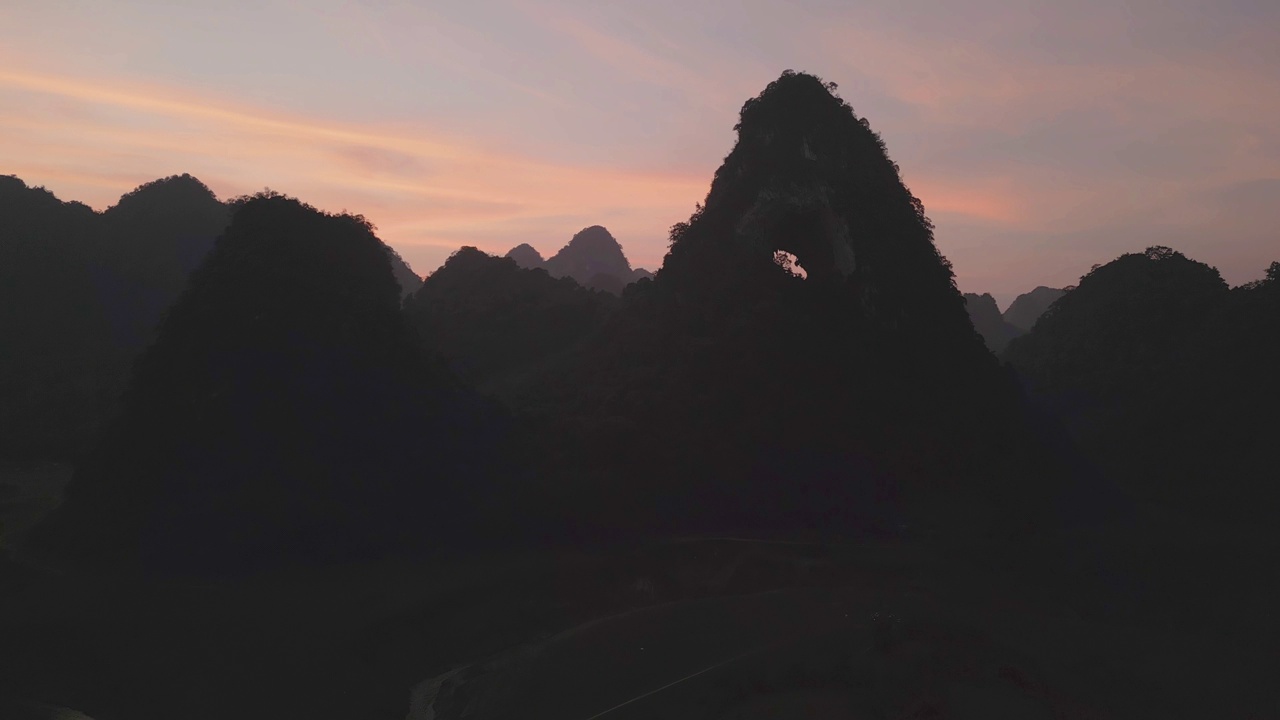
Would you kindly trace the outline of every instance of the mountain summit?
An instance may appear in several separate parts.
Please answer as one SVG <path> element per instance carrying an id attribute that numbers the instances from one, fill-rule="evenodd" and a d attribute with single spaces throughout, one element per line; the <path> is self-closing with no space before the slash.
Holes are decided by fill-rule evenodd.
<path id="1" fill-rule="evenodd" d="M 619 243 L 604 227 L 597 225 L 581 230 L 557 253 L 546 261 L 545 267 L 553 277 L 570 276 L 584 286 L 599 274 L 608 274 L 620 279 L 630 279 L 632 269 Z"/>
<path id="2" fill-rule="evenodd" d="M 640 522 L 668 528 L 787 533 L 801 527 L 852 534 L 898 533 L 896 488 L 922 493 L 942 486 L 961 487 L 1019 509 L 1018 523 L 1044 505 L 1028 495 L 1051 485 L 1012 487 L 1026 471 L 1015 465 L 1039 450 L 1012 457 L 1009 446 L 1029 447 L 1015 385 L 974 331 L 947 261 L 938 253 L 921 203 L 906 189 L 880 138 L 821 79 L 788 71 L 742 107 L 736 144 L 716 174 L 704 204 L 671 231 L 671 249 L 655 279 L 631 287 L 606 327 L 528 386 L 530 413 L 557 406 L 559 424 L 539 424 L 542 446 L 556 447 L 578 481 L 558 504 L 592 509 L 581 513 L 606 532 Z"/>
<path id="3" fill-rule="evenodd" d="M 537 250 L 527 243 L 523 243 L 509 250 L 505 257 L 512 259 L 520 267 L 524 269 L 529 269 L 540 268 L 544 266 L 545 260 Z"/>
<path id="4" fill-rule="evenodd" d="M 862 314 L 880 324 L 907 330 L 973 335 L 951 268 L 933 245 L 932 227 L 921 202 L 906 188 L 879 135 L 844 101 L 833 94 L 837 86 L 810 75 L 788 71 L 743 106 L 737 126 L 738 141 L 714 177 L 707 199 L 688 222 L 673 227 L 672 245 L 661 274 L 685 287 L 700 285 L 729 267 L 766 272 L 782 258 L 793 258 L 810 281 L 822 283 L 846 282 L 855 289 Z"/>
<path id="5" fill-rule="evenodd" d="M 993 353 L 999 355 L 1013 338 L 1023 334 L 1024 330 L 1007 322 L 1002 316 L 994 297 L 989 294 L 966 293 L 964 297 L 972 323 Z"/>
<path id="6" fill-rule="evenodd" d="M 556 255 L 544 260 L 538 251 L 528 244 L 521 244 L 511 249 L 506 255 L 524 269 L 544 269 L 554 278 L 570 277 L 585 288 L 605 291 L 618 295 L 627 284 L 652 276 L 647 270 L 632 268 L 620 244 L 604 226 L 594 225 L 579 231 Z"/>
<path id="7" fill-rule="evenodd" d="M 1039 286 L 1033 290 L 1018 296 L 1010 305 L 1003 314 L 1004 321 L 1025 333 L 1031 331 L 1036 322 L 1048 309 L 1053 303 L 1066 294 L 1066 290 Z"/>

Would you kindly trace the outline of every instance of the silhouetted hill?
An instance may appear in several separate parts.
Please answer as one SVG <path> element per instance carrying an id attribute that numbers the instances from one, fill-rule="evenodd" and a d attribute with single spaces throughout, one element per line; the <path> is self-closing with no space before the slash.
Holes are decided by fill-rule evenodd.
<path id="1" fill-rule="evenodd" d="M 505 256 L 514 260 L 519 267 L 526 269 L 543 268 L 545 260 L 536 249 L 527 244 L 521 244 L 511 249 Z"/>
<path id="2" fill-rule="evenodd" d="M 66 457 L 84 450 L 122 389 L 131 358 L 154 337 L 154 326 L 226 223 L 226 209 L 202 184 L 189 176 L 178 176 L 143 185 L 100 214 L 77 202 L 63 203 L 42 188 L 28 188 L 17 178 L 5 178 L 0 189 L 6 221 L 0 232 L 0 272 L 5 275 L 0 285 L 1 324 L 6 341 L 0 351 L 0 383 L 13 387 L 0 411 L 0 457 Z"/>
<path id="3" fill-rule="evenodd" d="M 7 402 L 0 404 L 0 459 L 70 457 L 86 449 L 100 424 L 123 390 L 129 367 L 136 355 L 154 339 L 157 325 L 226 226 L 231 212 L 203 183 L 187 174 L 149 182 L 122 196 L 116 204 L 99 214 L 79 202 L 62 202 L 42 188 L 29 188 L 17 177 L 0 177 L 0 206 L 6 221 L 0 229 L 0 332 L 7 340 L 0 344 L 0 384 Z M 405 296 L 422 282 L 390 248 L 386 248 Z"/>
<path id="4" fill-rule="evenodd" d="M 237 202 L 233 220 L 164 321 L 157 340 L 137 361 L 122 416 L 71 482 L 66 502 L 43 533 L 44 541 L 72 558 L 126 561 L 174 569 L 245 568 L 303 559 L 326 560 L 414 547 L 474 526 L 476 518 L 464 499 L 481 487 L 478 469 L 497 460 L 488 436 L 497 417 L 464 391 L 441 364 L 423 355 L 402 318 L 399 290 L 387 251 L 361 217 L 328 215 L 284 196 L 265 194 Z"/>
<path id="5" fill-rule="evenodd" d="M 628 286 L 617 318 L 566 365 L 534 384 L 518 409 L 535 418 L 570 477 L 559 505 L 593 507 L 589 521 L 613 530 L 646 523 L 653 527 L 724 528 L 760 533 L 784 528 L 859 533 L 897 533 L 894 496 L 901 488 L 968 487 L 975 495 L 1050 492 L 1051 478 L 1038 487 L 1019 486 L 1002 465 L 1039 451 L 1021 433 L 1017 389 L 974 331 L 947 261 L 936 251 L 922 205 L 904 186 L 879 137 L 817 77 L 787 72 L 742 108 L 737 144 L 715 176 L 704 206 L 672 230 L 672 247 L 655 279 Z M 802 280 L 774 260 L 780 251 L 794 254 L 809 276 Z"/>
<path id="6" fill-rule="evenodd" d="M 600 327 L 616 303 L 615 298 L 583 288 L 569 278 L 553 278 L 543 269 L 522 270 L 511 257 L 497 258 L 471 247 L 463 247 L 425 281 L 421 289 L 407 301 L 404 309 L 423 341 L 447 357 L 461 376 L 479 385 L 499 388 L 516 380 L 558 354 L 562 354 Z"/>
<path id="7" fill-rule="evenodd" d="M 1083 404 L 1111 403 L 1118 393 L 1132 387 L 1178 345 L 1185 329 L 1198 323 L 1228 296 L 1229 289 L 1217 270 L 1169 249 L 1157 247 L 1142 253 L 1129 253 L 1088 273 L 1073 291 L 1065 295 L 1040 317 L 1031 333 L 1012 342 L 1005 357 L 1030 379 L 1038 391 L 1056 394 L 1069 391 Z"/>
<path id="8" fill-rule="evenodd" d="M 1276 305 L 1277 266 L 1272 265 L 1266 280 L 1229 290 L 1217 270 L 1163 246 L 1141 252 L 1128 254 L 1091 271 L 1040 318 L 1031 333 L 1012 341 L 1004 357 L 1025 376 L 1029 385 L 1065 416 L 1072 431 L 1084 448 L 1137 494 L 1150 501 L 1180 505 L 1196 512 L 1217 512 L 1233 515 L 1269 512 L 1277 507 L 1268 477 L 1276 468 L 1261 449 L 1280 429 L 1273 401 L 1280 393 L 1273 367 L 1280 359 L 1280 305 Z"/>
<path id="9" fill-rule="evenodd" d="M 967 310 L 974 327 L 982 337 L 988 348 L 995 354 L 1000 354 L 1011 340 L 1023 333 L 1020 329 L 1006 322 L 1001 315 L 995 300 L 990 294 L 979 295 L 967 292 L 964 296 Z"/>
<path id="10" fill-rule="evenodd" d="M 385 246 L 390 259 L 393 274 L 400 289 L 402 298 L 406 298 L 419 289 L 423 282 L 421 276 L 414 272 L 398 253 L 389 246 Z"/>
<path id="11" fill-rule="evenodd" d="M 0 457 L 23 458 L 67 454 L 81 448 L 94 431 L 98 418 L 110 401 L 111 376 L 122 371 L 119 361 L 105 352 L 112 344 L 110 325 L 95 291 L 94 254 L 100 238 L 100 217 L 84 204 L 62 202 L 44 188 L 30 188 L 17 178 L 0 175 L 0 319 L 0 440 Z"/>
<path id="12" fill-rule="evenodd" d="M 591 226 L 577 233 L 562 249 L 549 259 L 544 260 L 535 248 L 527 244 L 518 245 L 507 253 L 506 257 L 513 259 L 521 268 L 529 269 L 542 268 L 555 278 L 569 277 L 585 288 L 604 291 L 619 296 L 625 286 L 638 280 L 654 275 L 645 269 L 632 269 L 620 245 L 603 226 Z"/>
<path id="13" fill-rule="evenodd" d="M 100 300 L 110 319 L 115 337 L 123 350 L 131 354 L 137 353 L 153 339 L 156 327 L 162 315 L 183 290 L 190 274 L 211 250 L 216 238 L 226 226 L 229 218 L 228 208 L 202 183 L 189 175 L 180 175 L 147 183 L 128 193 L 103 213 L 105 240 L 99 247 L 96 286 Z"/>
<path id="14" fill-rule="evenodd" d="M 547 259 L 544 266 L 553 277 L 571 277 L 584 287 L 595 275 L 606 274 L 622 279 L 631 277 L 632 269 L 620 245 L 603 226 L 591 226 L 577 233 L 559 252 Z"/>
<path id="15" fill-rule="evenodd" d="M 1067 290 L 1039 286 L 1032 291 L 1019 295 L 1010 305 L 1003 314 L 1003 320 L 1024 333 L 1030 331 L 1038 319 L 1054 302 L 1065 294 Z"/>

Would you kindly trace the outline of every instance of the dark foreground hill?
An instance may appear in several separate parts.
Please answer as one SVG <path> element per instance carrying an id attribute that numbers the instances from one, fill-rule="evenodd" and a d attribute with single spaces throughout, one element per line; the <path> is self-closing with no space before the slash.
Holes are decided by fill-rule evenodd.
<path id="1" fill-rule="evenodd" d="M 226 224 L 227 209 L 197 180 L 183 175 L 150 183 L 122 197 L 119 203 L 100 214 L 77 202 L 62 202 L 42 188 L 29 188 L 15 177 L 0 178 L 0 203 L 6 221 L 0 229 L 0 336 L 0 397 L 0 458 L 67 457 L 85 449 L 123 387 L 131 360 L 154 336 L 154 326 Z"/>
<path id="2" fill-rule="evenodd" d="M 625 286 L 644 278 L 652 277 L 652 273 L 641 268 L 632 268 L 617 240 L 603 226 L 591 226 L 575 234 L 565 246 L 553 256 L 544 260 L 537 250 L 527 244 L 521 244 L 509 251 L 506 256 L 525 269 L 543 268 L 554 278 L 571 278 L 584 287 L 620 295 Z"/>
<path id="3" fill-rule="evenodd" d="M 1276 510 L 1277 496 L 1269 479 L 1277 471 L 1273 455 L 1265 449 L 1280 432 L 1280 417 L 1274 404 L 1280 393 L 1274 368 L 1280 361 L 1280 264 L 1272 264 L 1263 280 L 1229 289 L 1217 270 L 1165 247 L 1153 247 L 1095 268 L 1041 317 L 1029 334 L 1012 342 L 1004 357 L 1024 375 L 1031 388 L 1064 416 L 1080 445 L 1143 499 L 1225 516 L 1263 516 Z"/>
<path id="4" fill-rule="evenodd" d="M 399 289 L 385 248 L 360 217 L 328 215 L 283 196 L 263 195 L 237 202 L 234 219 L 165 319 L 155 343 L 138 359 L 122 413 L 72 480 L 65 503 L 39 535 L 65 557 L 195 571 L 357 557 L 455 541 L 464 528 L 474 538 L 478 498 L 495 496 L 485 469 L 503 459 L 494 444 L 501 417 L 463 389 L 441 363 L 424 355 L 402 319 Z"/>
<path id="5" fill-rule="evenodd" d="M 185 287 L 190 273 L 201 263 L 229 222 L 230 210 L 204 184 L 187 174 L 149 182 L 122 196 L 117 204 L 99 213 L 78 202 L 62 202 L 44 188 L 31 188 L 15 177 L 0 177 L 0 212 L 6 220 L 0 228 L 0 337 L 0 398 L 0 459 L 69 459 L 86 450 L 123 391 L 131 362 L 153 339 L 161 317 Z M 390 248 L 386 248 L 404 295 L 416 289 L 420 280 Z"/>
<path id="6" fill-rule="evenodd" d="M 1038 286 L 1032 291 L 1019 295 L 1009 306 L 1003 314 L 1003 320 L 1023 333 L 1030 331 L 1040 317 L 1048 310 L 1050 306 L 1065 294 L 1068 290 Z"/>
<path id="7" fill-rule="evenodd" d="M 1014 717 L 1019 718 L 1260 717 L 1276 706 L 1274 593 L 1260 580 L 1275 563 L 1275 542 L 1237 518 L 1145 513 L 1136 522 L 1094 522 L 1114 497 L 1093 456 L 1077 452 L 1081 416 L 1100 427 L 1119 416 L 1174 461 L 1241 463 L 1222 473 L 1267 469 L 1275 427 L 1249 419 L 1275 406 L 1277 265 L 1259 283 L 1227 291 L 1213 272 L 1161 248 L 1094 273 L 1039 321 L 1019 362 L 1041 403 L 1030 403 L 976 334 L 919 202 L 908 192 L 877 136 L 819 78 L 787 72 L 742 109 L 738 140 L 695 216 L 675 227 L 665 268 L 613 299 L 466 249 L 401 308 L 392 268 L 368 224 L 270 194 L 244 200 L 138 363 L 122 416 L 73 479 L 69 498 L 38 546 L 84 563 L 49 569 L 0 561 L 0 712 L 56 704 L 111 718 L 513 718 Z M 437 352 L 511 406 L 513 424 L 455 379 Z M 138 566 L 199 574 L 199 578 L 130 574 Z M 1051 410 L 1082 407 L 1063 430 Z M 1134 415 L 1133 397 L 1167 403 Z M 67 228 L 89 216 L 70 207 Z"/>

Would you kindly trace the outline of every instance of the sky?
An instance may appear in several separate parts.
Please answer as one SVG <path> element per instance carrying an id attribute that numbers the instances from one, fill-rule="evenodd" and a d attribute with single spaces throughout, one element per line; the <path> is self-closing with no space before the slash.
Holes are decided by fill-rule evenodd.
<path id="1" fill-rule="evenodd" d="M 361 213 L 419 274 L 429 274 L 462 244 L 499 254 L 524 241 L 550 256 L 578 230 L 597 223 L 611 229 L 636 267 L 660 266 L 671 226 L 689 217 L 733 143 L 738 110 L 785 69 L 810 72 L 839 85 L 839 93 L 883 138 L 908 187 L 922 200 L 962 291 L 993 293 L 1002 305 L 1038 285 L 1072 285 L 1093 265 L 1151 245 L 1167 245 L 1218 268 L 1232 285 L 1259 278 L 1280 253 L 1280 7 L 1276 0 L 652 0 L 606 3 L 599 0 L 6 0 L 0 4 L 0 171 L 103 210 L 136 185 L 171 174 L 191 173 L 225 199 L 270 188 L 328 210 Z"/>

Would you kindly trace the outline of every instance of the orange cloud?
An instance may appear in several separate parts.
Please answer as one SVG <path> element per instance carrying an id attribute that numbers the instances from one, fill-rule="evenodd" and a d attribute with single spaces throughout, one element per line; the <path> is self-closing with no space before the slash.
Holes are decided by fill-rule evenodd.
<path id="1" fill-rule="evenodd" d="M 490 238 L 489 244 L 508 247 L 536 236 L 546 242 L 563 242 L 589 221 L 570 219 L 595 215 L 626 218 L 624 224 L 612 228 L 619 239 L 661 244 L 670 224 L 704 196 L 710 169 L 701 177 L 555 164 L 486 150 L 477 141 L 444 136 L 430 130 L 389 132 L 382 128 L 309 120 L 162 87 L 86 81 L 51 75 L 0 70 L 0 106 L 66 106 L 66 112 L 0 112 L 0 148 L 10 171 L 35 184 L 44 184 L 68 199 L 82 199 L 102 208 L 122 192 L 157 176 L 184 171 L 201 177 L 223 196 L 250 192 L 268 186 L 330 209 L 346 208 L 370 216 L 390 244 L 436 246 L 467 232 Z"/>

